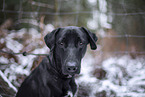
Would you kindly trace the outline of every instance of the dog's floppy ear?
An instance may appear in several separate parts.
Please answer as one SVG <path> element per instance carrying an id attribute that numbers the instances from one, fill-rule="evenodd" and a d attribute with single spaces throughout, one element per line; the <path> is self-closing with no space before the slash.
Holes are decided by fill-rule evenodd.
<path id="1" fill-rule="evenodd" d="M 48 34 L 44 37 L 44 40 L 46 44 L 50 49 L 51 51 L 54 47 L 55 43 L 55 37 L 56 33 L 58 33 L 60 29 L 61 28 L 58 28 L 54 30 L 50 33 Z"/>
<path id="2" fill-rule="evenodd" d="M 80 28 L 84 31 L 82 32 L 85 32 L 88 36 L 90 45 L 92 50 L 98 49 L 97 48 L 97 47 L 96 43 L 95 43 L 98 39 L 96 35 L 85 28 L 83 27 Z"/>

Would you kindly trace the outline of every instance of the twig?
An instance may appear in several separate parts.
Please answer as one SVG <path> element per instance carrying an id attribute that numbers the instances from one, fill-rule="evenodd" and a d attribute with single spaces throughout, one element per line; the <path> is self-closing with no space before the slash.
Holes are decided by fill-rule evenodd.
<path id="1" fill-rule="evenodd" d="M 25 56 L 29 55 L 42 56 L 47 56 L 49 54 L 37 54 L 25 52 L 19 53 L 9 52 L 1 50 L 0 49 L 0 53 L 4 53 L 14 55 L 21 55 Z"/>

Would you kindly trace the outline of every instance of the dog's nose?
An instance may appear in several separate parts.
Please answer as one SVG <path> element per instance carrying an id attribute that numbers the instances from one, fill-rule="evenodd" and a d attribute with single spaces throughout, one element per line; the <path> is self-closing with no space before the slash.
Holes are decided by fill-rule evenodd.
<path id="1" fill-rule="evenodd" d="M 72 73 L 77 71 L 78 67 L 77 68 L 77 63 L 75 62 L 67 62 L 66 67 L 67 71 Z"/>

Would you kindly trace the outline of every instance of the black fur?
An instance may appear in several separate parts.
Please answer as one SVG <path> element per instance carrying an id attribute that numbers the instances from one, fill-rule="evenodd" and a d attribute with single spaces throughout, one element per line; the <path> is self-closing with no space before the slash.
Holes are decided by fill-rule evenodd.
<path id="1" fill-rule="evenodd" d="M 89 44 L 90 42 L 91 49 L 95 50 L 97 47 L 95 43 L 97 41 L 97 37 L 92 33 L 85 28 L 84 27 L 80 27 L 68 26 L 70 27 L 59 28 L 54 30 L 49 34 L 46 35 L 44 39 L 46 44 L 50 49 L 51 50 L 50 55 L 43 59 L 43 60 L 40 64 L 24 81 L 19 89 L 18 93 L 17 93 L 16 97 L 61 97 L 66 96 L 68 91 L 71 91 L 74 96 L 77 90 L 77 86 L 74 79 L 74 75 L 80 73 L 81 64 L 81 60 L 83 57 L 85 53 L 87 48 L 87 44 Z"/>

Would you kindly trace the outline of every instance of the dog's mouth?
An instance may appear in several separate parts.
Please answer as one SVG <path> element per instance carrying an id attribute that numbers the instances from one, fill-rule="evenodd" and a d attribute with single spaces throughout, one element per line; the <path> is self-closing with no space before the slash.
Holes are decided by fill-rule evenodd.
<path id="1" fill-rule="evenodd" d="M 72 71 L 64 69 L 62 72 L 64 75 L 70 77 L 76 75 L 80 73 L 80 69 L 74 70 L 76 71 L 72 70 Z"/>
<path id="2" fill-rule="evenodd" d="M 73 75 L 65 75 L 65 79 L 66 78 L 78 77 L 79 75 L 80 74 L 75 74 Z"/>
<path id="3" fill-rule="evenodd" d="M 80 72 L 72 72 L 74 73 L 67 72 L 63 72 L 63 74 L 65 77 L 66 78 L 73 78 L 71 77 L 79 75 Z"/>
<path id="4" fill-rule="evenodd" d="M 67 78 L 72 78 L 74 76 L 72 75 L 67 75 L 66 79 Z"/>

